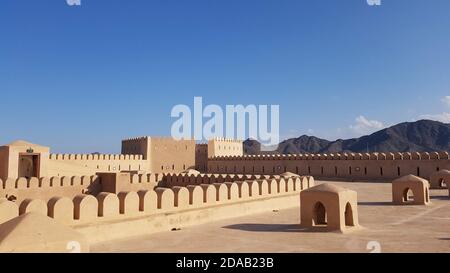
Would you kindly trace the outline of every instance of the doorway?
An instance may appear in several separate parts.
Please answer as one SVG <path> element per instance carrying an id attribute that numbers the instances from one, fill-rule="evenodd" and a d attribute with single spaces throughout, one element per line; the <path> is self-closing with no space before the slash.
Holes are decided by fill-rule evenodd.
<path id="1" fill-rule="evenodd" d="M 39 177 L 40 159 L 40 155 L 28 154 L 20 154 L 19 156 L 18 169 L 18 177 L 23 177 L 28 179 L 34 177 L 40 178 Z"/>
<path id="2" fill-rule="evenodd" d="M 327 215 L 325 207 L 321 202 L 317 202 L 314 208 L 313 217 L 313 225 L 316 226 L 326 226 L 327 224 Z"/>

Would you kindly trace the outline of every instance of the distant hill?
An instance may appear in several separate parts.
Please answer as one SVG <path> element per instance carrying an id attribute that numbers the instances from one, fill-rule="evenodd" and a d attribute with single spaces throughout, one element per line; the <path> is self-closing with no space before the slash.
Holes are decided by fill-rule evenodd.
<path id="1" fill-rule="evenodd" d="M 321 153 L 354 152 L 360 153 L 369 152 L 402 152 L 415 151 L 420 152 L 443 151 L 450 151 L 450 124 L 443 123 L 429 120 L 420 120 L 415 122 L 404 122 L 376 132 L 370 135 L 364 136 L 357 138 L 342 140 L 330 141 L 312 136 L 303 135 L 297 138 L 291 138 L 280 143 L 278 149 L 274 153 L 288 154 L 305 153 Z M 256 154 L 261 153 L 261 145 L 258 141 L 249 139 L 244 142 L 244 150 L 246 154 Z"/>

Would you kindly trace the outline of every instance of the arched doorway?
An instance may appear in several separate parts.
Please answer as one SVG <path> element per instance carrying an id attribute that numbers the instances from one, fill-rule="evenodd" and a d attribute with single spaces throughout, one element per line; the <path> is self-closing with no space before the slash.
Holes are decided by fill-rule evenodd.
<path id="1" fill-rule="evenodd" d="M 317 202 L 315 206 L 314 205 L 313 220 L 313 225 L 316 226 L 326 226 L 327 224 L 327 215 L 325 206 L 320 202 Z"/>
<path id="2" fill-rule="evenodd" d="M 439 186 L 439 187 L 444 188 L 448 187 L 447 186 L 446 181 L 445 182 L 444 178 L 440 178 L 438 182 Z"/>
<path id="3" fill-rule="evenodd" d="M 410 202 L 414 201 L 414 196 L 413 192 L 410 188 L 406 188 L 403 193 L 403 202 Z"/>
<path id="4" fill-rule="evenodd" d="M 353 211 L 350 203 L 349 202 L 346 204 L 345 211 L 345 225 L 348 226 L 354 226 L 353 213 Z"/>

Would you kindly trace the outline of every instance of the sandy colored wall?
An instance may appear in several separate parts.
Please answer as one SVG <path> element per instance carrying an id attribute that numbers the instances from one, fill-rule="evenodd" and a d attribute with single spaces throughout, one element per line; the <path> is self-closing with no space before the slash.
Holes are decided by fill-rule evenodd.
<path id="1" fill-rule="evenodd" d="M 162 173 L 171 172 L 178 173 L 191 168 L 195 168 L 195 164 L 196 144 L 194 140 L 184 140 L 176 141 L 171 138 L 158 138 L 152 137 L 150 140 L 151 173 Z"/>
<path id="2" fill-rule="evenodd" d="M 71 226 L 82 224 L 102 223 L 110 221 L 125 220 L 143 216 L 164 213 L 170 213 L 194 209 L 201 209 L 215 206 L 232 204 L 295 194 L 313 185 L 313 180 L 306 177 L 293 179 L 265 179 L 241 182 L 236 182 L 188 187 L 179 187 L 169 188 L 155 187 L 148 175 L 134 178 L 130 181 L 122 181 L 128 184 L 136 184 L 136 189 L 124 188 L 118 193 L 112 193 L 100 192 L 95 195 L 88 195 L 84 192 L 76 193 L 79 189 L 88 187 L 93 184 L 99 184 L 98 177 L 87 178 L 80 180 L 76 178 L 59 179 L 51 180 L 51 185 L 46 182 L 32 182 L 32 189 L 30 189 L 30 181 L 17 179 L 15 188 L 10 190 L 16 190 L 20 197 L 14 201 L 7 201 L 13 206 L 17 207 L 20 214 L 35 211 L 51 217 L 63 224 Z M 87 204 L 83 205 L 82 199 L 86 199 Z M 229 217 L 235 216 L 234 212 L 231 211 Z M 4 208 L 9 210 L 11 206 Z"/>
<path id="3" fill-rule="evenodd" d="M 230 182 L 236 182 L 253 180 L 266 179 L 281 178 L 277 175 L 256 175 L 222 174 L 201 174 L 197 175 L 179 174 L 165 174 L 162 179 L 163 186 L 166 187 L 182 186 L 193 185 L 210 184 Z"/>
<path id="4" fill-rule="evenodd" d="M 149 164 L 148 160 L 144 160 L 142 155 L 88 155 L 66 154 L 51 154 L 47 167 L 49 176 L 70 176 L 93 175 L 97 172 L 114 171 L 134 171 L 149 172 Z"/>
<path id="5" fill-rule="evenodd" d="M 324 155 L 285 155 L 263 156 L 223 157 L 218 157 L 209 159 L 208 166 L 208 172 L 230 174 L 236 173 L 251 174 L 279 174 L 287 171 L 303 175 L 311 175 L 318 178 L 327 179 L 368 180 L 391 180 L 409 174 L 419 176 L 429 180 L 431 174 L 439 170 L 446 169 L 450 169 L 450 162 L 448 153 L 442 152 L 440 153 L 407 153 L 385 154 L 346 154 Z"/>
<path id="6" fill-rule="evenodd" d="M 145 159 L 149 159 L 150 153 L 149 141 L 149 137 L 142 137 L 138 138 L 134 138 L 128 139 L 122 141 L 121 152 L 121 154 L 128 155 L 142 155 L 144 160 Z"/>
<path id="7" fill-rule="evenodd" d="M 243 156 L 243 150 L 244 150 L 243 146 L 243 142 L 241 141 L 229 139 L 214 139 L 209 141 L 208 142 L 208 158 L 224 156 Z"/>
<path id="8" fill-rule="evenodd" d="M 71 176 L 59 177 L 33 178 L 27 179 L 23 178 L 0 180 L 0 198 L 9 198 L 13 196 L 16 203 L 20 204 L 24 199 L 39 199 L 47 202 L 51 197 L 58 196 L 72 198 L 78 194 L 84 193 L 100 187 L 98 177 L 94 175 L 95 176 Z"/>

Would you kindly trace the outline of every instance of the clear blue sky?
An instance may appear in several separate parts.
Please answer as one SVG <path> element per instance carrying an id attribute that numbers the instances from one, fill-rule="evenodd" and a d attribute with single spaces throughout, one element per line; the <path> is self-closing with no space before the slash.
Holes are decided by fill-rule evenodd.
<path id="1" fill-rule="evenodd" d="M 65 0 L 1 0 L 0 5 L 0 122 L 1 126 L 0 143 L 21 139 L 51 146 L 53 152 L 119 152 L 121 138 L 145 135 L 169 135 L 172 122 L 170 111 L 175 104 L 193 104 L 193 96 L 202 96 L 206 104 L 279 104 L 281 112 L 281 137 L 311 134 L 330 139 L 357 136 L 391 124 L 428 117 L 448 121 L 450 107 L 450 82 L 450 0 L 383 0 L 380 7 L 371 7 L 363 0 L 135 0 L 82 0 L 81 6 L 68 6 Z"/>

